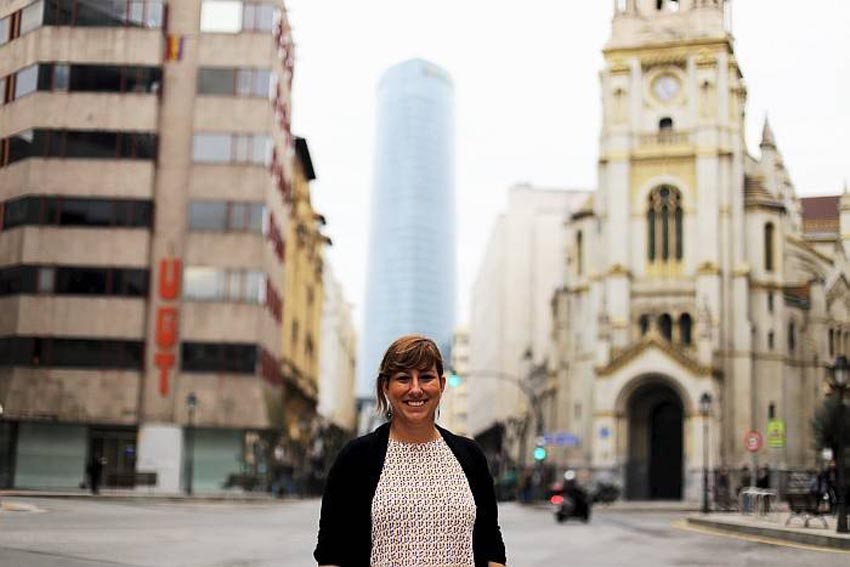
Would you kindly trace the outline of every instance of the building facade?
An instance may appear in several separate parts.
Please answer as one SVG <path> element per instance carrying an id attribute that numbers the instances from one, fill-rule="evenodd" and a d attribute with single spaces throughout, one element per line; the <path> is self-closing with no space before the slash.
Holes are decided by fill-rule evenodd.
<path id="1" fill-rule="evenodd" d="M 362 430 L 373 424 L 374 378 L 384 351 L 395 338 L 406 333 L 422 333 L 434 339 L 448 357 L 454 327 L 455 301 L 455 237 L 453 84 L 447 72 L 432 63 L 416 59 L 398 64 L 386 71 L 379 83 L 376 152 L 366 295 L 357 393 L 360 403 Z"/>
<path id="2" fill-rule="evenodd" d="M 294 51 L 283 3 L 212 0 L 110 2 L 4 0 L 0 5 L 0 186 L 3 225 L 0 234 L 1 325 L 0 396 L 5 410 L 2 425 L 8 485 L 30 488 L 79 486 L 95 458 L 105 461 L 101 482 L 107 486 L 133 486 L 136 472 L 155 473 L 159 491 L 220 490 L 265 470 L 270 446 L 282 432 L 284 389 L 281 345 L 285 278 L 285 248 L 296 169 L 296 145 L 289 128 Z"/>
<path id="3" fill-rule="evenodd" d="M 469 335 L 469 368 L 464 380 L 469 384 L 468 403 L 471 410 L 468 415 L 468 429 L 492 453 L 505 451 L 504 459 L 521 462 L 519 436 L 529 436 L 535 429 L 526 418 L 531 415 L 530 398 L 523 390 L 527 377 L 550 358 L 552 317 L 551 298 L 563 281 L 565 244 L 563 224 L 568 215 L 586 199 L 589 193 L 584 191 L 539 188 L 527 185 L 517 185 L 509 189 L 507 210 L 496 219 L 472 290 Z M 547 397 L 540 386 L 539 396 Z"/>
<path id="4" fill-rule="evenodd" d="M 557 427 L 578 436 L 580 445 L 553 453 L 563 465 L 586 467 L 619 480 L 632 499 L 697 499 L 705 449 L 709 466 L 753 464 L 743 440 L 748 431 L 783 431 L 756 459 L 777 468 L 809 467 L 816 462 L 811 421 L 822 394 L 827 369 L 836 354 L 845 352 L 848 304 L 846 248 L 850 219 L 848 198 L 798 199 L 769 124 L 765 124 L 758 158 L 747 151 L 744 132 L 747 91 L 728 27 L 728 2 L 720 0 L 618 0 L 601 76 L 603 107 L 598 190 L 570 220 L 567 230 L 568 274 L 555 299 L 555 359 L 550 366 L 551 387 L 557 390 Z M 709 415 L 700 415 L 700 399 L 707 394 L 712 401 Z"/>
<path id="5" fill-rule="evenodd" d="M 470 369 L 469 360 L 469 331 L 464 328 L 459 328 L 454 333 L 451 351 L 451 359 L 445 361 L 445 371 L 448 375 L 447 384 L 441 399 L 439 422 L 442 426 L 459 435 L 470 436 L 468 421 L 469 411 L 469 382 L 464 377 L 468 375 Z"/>

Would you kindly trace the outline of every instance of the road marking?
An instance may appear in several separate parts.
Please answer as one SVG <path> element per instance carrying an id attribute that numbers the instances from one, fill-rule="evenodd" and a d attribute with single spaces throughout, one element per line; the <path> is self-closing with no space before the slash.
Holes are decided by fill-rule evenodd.
<path id="1" fill-rule="evenodd" d="M 718 529 L 714 529 L 702 526 L 694 526 L 689 524 L 684 520 L 676 520 L 670 525 L 677 529 L 710 535 L 733 538 L 745 541 L 792 548 L 808 551 L 815 551 L 839 554 L 850 555 L 850 551 L 843 550 L 793 542 L 788 542 L 783 540 L 761 536 L 757 536 L 746 534 L 740 534 Z"/>

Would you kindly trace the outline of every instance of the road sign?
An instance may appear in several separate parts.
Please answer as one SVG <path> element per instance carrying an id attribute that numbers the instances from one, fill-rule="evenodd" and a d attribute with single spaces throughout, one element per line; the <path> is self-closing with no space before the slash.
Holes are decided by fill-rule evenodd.
<path id="1" fill-rule="evenodd" d="M 580 439 L 575 435 L 568 432 L 558 432 L 544 435 L 542 442 L 537 444 L 553 445 L 560 446 L 576 447 L 580 445 Z"/>
<path id="2" fill-rule="evenodd" d="M 752 430 L 746 434 L 745 439 L 745 447 L 749 452 L 753 453 L 758 452 L 762 448 L 763 444 L 763 440 L 762 436 L 758 431 Z"/>
<path id="3" fill-rule="evenodd" d="M 777 419 L 772 419 L 768 421 L 767 438 L 767 445 L 771 448 L 784 448 L 786 441 L 786 430 L 784 421 Z"/>

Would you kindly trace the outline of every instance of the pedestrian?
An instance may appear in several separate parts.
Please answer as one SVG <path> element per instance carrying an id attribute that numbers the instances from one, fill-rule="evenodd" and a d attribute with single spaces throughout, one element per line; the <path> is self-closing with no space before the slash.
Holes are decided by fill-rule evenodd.
<path id="1" fill-rule="evenodd" d="M 732 506 L 730 481 L 728 468 L 722 465 L 717 474 L 715 486 L 715 502 L 724 510 L 729 510 Z"/>
<path id="2" fill-rule="evenodd" d="M 748 465 L 745 464 L 740 468 L 739 477 L 740 482 L 737 491 L 737 495 L 740 495 L 741 491 L 752 486 L 752 475 L 750 469 Z"/>
<path id="3" fill-rule="evenodd" d="M 105 463 L 105 459 L 98 455 L 94 454 L 91 459 L 87 467 L 87 472 L 89 479 L 89 486 L 92 494 L 95 495 L 99 494 L 99 489 L 101 481 L 102 473 Z"/>
<path id="4" fill-rule="evenodd" d="M 339 454 L 329 473 L 322 501 L 317 545 L 313 555 L 320 566 L 357 567 L 412 567 L 442 565 L 462 567 L 502 567 L 506 564 L 505 549 L 500 530 L 493 482 L 484 454 L 474 441 L 455 435 L 434 423 L 446 381 L 442 357 L 433 340 L 420 335 L 406 335 L 395 340 L 388 348 L 380 365 L 375 385 L 378 409 L 389 420 L 376 430 L 347 444 Z"/>
<path id="5" fill-rule="evenodd" d="M 770 470 L 769 466 L 766 464 L 760 467 L 756 482 L 756 487 L 765 490 L 769 490 L 771 485 Z"/>

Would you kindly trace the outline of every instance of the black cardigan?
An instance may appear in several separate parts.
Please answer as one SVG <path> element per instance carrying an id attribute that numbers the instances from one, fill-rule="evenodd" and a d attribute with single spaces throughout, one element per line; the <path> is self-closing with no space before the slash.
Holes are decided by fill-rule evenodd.
<path id="1" fill-rule="evenodd" d="M 319 565 L 336 565 L 342 567 L 370 567 L 372 534 L 371 507 L 383 467 L 389 439 L 389 424 L 384 424 L 373 432 L 350 442 L 342 449 L 329 473 L 322 502 L 317 545 L 313 555 Z M 462 467 L 472 492 L 476 506 L 476 517 L 473 530 L 473 552 L 476 567 L 487 567 L 488 562 L 506 563 L 505 550 L 498 522 L 498 515 L 493 483 L 485 457 L 476 442 L 456 435 L 442 428 L 436 427 Z"/>

